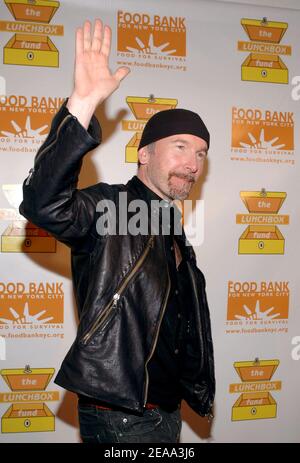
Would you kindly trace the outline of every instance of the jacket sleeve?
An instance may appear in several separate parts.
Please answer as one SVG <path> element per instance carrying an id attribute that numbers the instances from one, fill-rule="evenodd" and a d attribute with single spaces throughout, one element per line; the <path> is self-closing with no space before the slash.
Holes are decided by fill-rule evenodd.
<path id="1" fill-rule="evenodd" d="M 34 166 L 23 184 L 23 200 L 20 206 L 19 211 L 23 216 L 34 224 L 50 233 L 65 244 L 71 246 L 86 235 L 94 222 L 96 206 L 93 202 L 92 197 L 87 193 L 88 189 L 84 190 L 77 190 L 77 184 L 83 156 L 88 152 L 98 146 L 101 141 L 101 129 L 94 115 L 87 130 L 80 124 L 76 117 L 71 114 L 66 106 L 67 98 L 52 121 L 49 134 L 35 156 Z"/>

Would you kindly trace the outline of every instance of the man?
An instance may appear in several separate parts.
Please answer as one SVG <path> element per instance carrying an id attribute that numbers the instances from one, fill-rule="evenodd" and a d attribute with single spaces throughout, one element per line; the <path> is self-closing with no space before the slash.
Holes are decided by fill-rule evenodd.
<path id="1" fill-rule="evenodd" d="M 137 174 L 125 185 L 111 185 L 100 183 L 79 191 L 76 186 L 83 155 L 100 144 L 101 130 L 94 115 L 95 108 L 114 91 L 130 70 L 121 67 L 112 75 L 108 66 L 111 36 L 111 29 L 96 19 L 93 34 L 89 20 L 76 32 L 75 88 L 53 120 L 49 135 L 37 154 L 34 166 L 23 186 L 24 198 L 19 211 L 29 219 L 72 248 L 72 275 L 80 321 L 76 338 L 65 359 L 55 380 L 57 384 L 78 394 L 78 406 L 81 438 L 85 442 L 178 442 L 181 428 L 180 404 L 183 398 L 200 416 L 211 416 L 215 388 L 213 354 L 209 313 L 206 298 L 204 277 L 197 267 L 194 250 L 187 243 L 181 225 L 179 211 L 173 204 L 174 199 L 184 200 L 201 174 L 209 145 L 209 133 L 198 114 L 183 109 L 163 111 L 152 117 L 145 126 L 138 150 L 139 165 Z M 139 220 L 149 219 L 137 234 L 138 225 L 124 232 L 124 208 L 128 214 L 126 225 L 134 223 L 133 205 L 142 200 L 147 207 Z M 167 218 L 162 211 L 169 211 Z"/>

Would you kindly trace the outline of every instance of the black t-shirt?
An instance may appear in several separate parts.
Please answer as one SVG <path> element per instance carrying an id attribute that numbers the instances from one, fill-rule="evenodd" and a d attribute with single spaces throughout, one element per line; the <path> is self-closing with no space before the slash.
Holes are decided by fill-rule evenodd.
<path id="1" fill-rule="evenodd" d="M 190 336 L 190 324 L 189 315 L 190 297 L 191 291 L 188 271 L 186 267 L 186 260 L 182 241 L 177 239 L 175 234 L 176 243 L 177 242 L 181 251 L 182 260 L 176 270 L 173 236 L 165 236 L 165 246 L 171 283 L 171 287 L 167 304 L 161 324 L 156 346 L 154 353 L 147 366 L 149 377 L 149 384 L 147 401 L 156 404 L 169 411 L 175 410 L 181 402 L 180 376 L 184 360 L 184 355 L 187 338 Z"/>

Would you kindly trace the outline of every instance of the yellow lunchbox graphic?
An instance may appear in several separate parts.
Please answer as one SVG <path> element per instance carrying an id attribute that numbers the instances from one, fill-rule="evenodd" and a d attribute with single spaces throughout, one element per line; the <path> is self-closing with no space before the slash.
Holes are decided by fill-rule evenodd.
<path id="1" fill-rule="evenodd" d="M 54 416 L 46 404 L 42 403 L 33 404 L 12 404 L 2 417 L 2 433 L 13 433 L 30 432 L 53 431 L 55 430 Z"/>
<path id="2" fill-rule="evenodd" d="M 35 66 L 59 67 L 59 54 L 57 49 L 49 37 L 38 35 L 15 34 L 4 47 L 4 64 L 13 64 Z"/>
<path id="3" fill-rule="evenodd" d="M 17 30 L 24 33 L 17 33 L 11 37 L 4 47 L 3 56 L 3 60 L 4 64 L 34 66 L 59 67 L 59 52 L 50 38 L 45 34 L 49 33 L 47 26 L 60 6 L 60 2 L 56 1 L 36 0 L 32 1 L 24 0 L 5 0 L 5 4 L 15 19 L 19 21 Z M 62 36 L 62 27 L 59 26 L 55 28 Z"/>
<path id="4" fill-rule="evenodd" d="M 244 81 L 250 81 L 287 84 L 289 80 L 288 71 L 287 67 L 278 55 L 274 53 L 251 53 L 244 61 L 241 66 L 241 79 Z M 242 18 L 241 24 L 251 41 L 254 42 L 268 44 L 279 44 L 289 25 L 285 22 L 269 21 L 265 18 L 262 20 Z"/>
<path id="5" fill-rule="evenodd" d="M 264 188 L 260 191 L 243 191 L 239 193 L 242 200 L 249 212 L 248 215 L 237 214 L 237 223 L 247 223 L 249 224 L 242 234 L 239 239 L 238 250 L 238 254 L 284 254 L 285 246 L 285 241 L 284 237 L 276 224 L 288 224 L 289 220 L 288 216 L 279 216 L 278 212 L 286 198 L 287 194 L 284 192 L 267 192 Z"/>
<path id="6" fill-rule="evenodd" d="M 288 83 L 288 70 L 287 68 L 279 56 L 274 55 L 260 54 L 251 53 L 245 60 L 242 64 L 241 70 L 241 74 L 242 80 L 247 81 L 255 81 L 275 83 Z"/>
<path id="7" fill-rule="evenodd" d="M 18 184 L 4 184 L 2 187 L 3 192 L 7 200 L 11 207 L 10 209 L 0 209 L 0 218 L 4 220 L 10 217 L 13 219 L 1 235 L 1 243 L 0 248 L 1 252 L 6 252 L 10 253 L 14 252 L 21 253 L 56 253 L 56 239 L 47 232 L 39 228 L 35 225 L 27 221 L 18 213 L 18 209 L 21 199 L 20 194 L 22 194 Z"/>
<path id="8" fill-rule="evenodd" d="M 1 375 L 6 383 L 9 387 L 12 393 L 6 394 L 10 400 L 16 402 L 11 404 L 2 417 L 1 422 L 1 433 L 17 433 L 32 432 L 55 431 L 55 416 L 44 402 L 40 401 L 44 399 L 49 400 L 58 400 L 58 393 L 54 392 L 50 393 L 44 392 L 46 389 L 55 371 L 54 368 L 32 368 L 28 365 L 23 369 L 6 369 L 1 371 Z"/>
<path id="9" fill-rule="evenodd" d="M 277 226 L 269 226 L 249 225 L 245 231 L 244 231 L 239 240 L 239 254 L 284 254 L 284 238 Z"/>
<path id="10" fill-rule="evenodd" d="M 14 252 L 19 253 L 56 253 L 56 240 L 47 232 L 28 222 L 18 221 L 8 226 L 1 236 L 1 252 L 6 252 L 10 253 Z"/>
<path id="11" fill-rule="evenodd" d="M 243 392 L 235 402 L 232 408 L 232 421 L 237 421 L 275 418 L 277 415 L 277 404 L 271 393 L 267 391 L 261 392 Z M 257 359 L 253 361 L 234 362 L 234 366 L 240 378 L 244 384 L 245 390 L 248 383 L 249 385 L 253 384 L 262 383 L 267 389 L 267 382 L 270 381 L 276 370 L 279 364 L 279 360 L 261 360 Z"/>

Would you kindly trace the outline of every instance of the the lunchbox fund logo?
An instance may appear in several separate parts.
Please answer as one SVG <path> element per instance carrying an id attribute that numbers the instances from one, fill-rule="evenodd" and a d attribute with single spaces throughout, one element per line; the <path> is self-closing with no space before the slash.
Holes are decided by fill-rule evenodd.
<path id="1" fill-rule="evenodd" d="M 130 12 L 119 10 L 117 14 L 117 22 L 118 30 L 117 45 L 118 57 L 124 59 L 131 58 L 127 62 L 128 65 L 143 65 L 135 61 L 137 59 L 147 60 L 149 66 L 151 61 L 153 67 L 157 67 L 155 63 L 163 67 L 169 66 L 179 70 L 186 70 L 181 66 L 176 66 L 185 61 L 186 53 L 186 30 L 185 17 L 179 16 L 162 16 L 155 14 L 151 14 L 136 12 Z"/>
<path id="2" fill-rule="evenodd" d="M 63 25 L 50 24 L 53 17 L 60 6 L 60 2 L 53 0 L 49 1 L 41 0 L 5 0 L 4 2 L 13 17 L 15 21 L 9 19 L 0 21 L 0 32 L 10 32 L 9 41 L 4 45 L 3 52 L 3 63 L 7 65 L 35 66 L 46 67 L 59 67 L 59 51 L 49 36 L 64 36 L 64 29 Z"/>
<path id="3" fill-rule="evenodd" d="M 239 196 L 248 210 L 249 214 L 237 214 L 236 219 L 236 223 L 248 226 L 243 232 L 239 239 L 238 250 L 239 254 L 262 254 L 266 255 L 277 254 L 284 254 L 285 248 L 285 239 L 277 225 L 289 225 L 289 215 L 278 214 L 287 196 L 287 192 L 282 192 L 266 191 L 263 187 L 260 191 L 241 191 Z"/>
<path id="4" fill-rule="evenodd" d="M 241 381 L 240 383 L 236 383 L 230 384 L 229 391 L 232 394 L 240 393 L 240 395 L 233 405 L 231 419 L 233 421 L 242 421 L 264 419 L 275 419 L 277 416 L 277 398 L 272 395 L 274 391 L 276 395 L 282 388 L 282 384 L 280 380 L 271 381 L 272 378 L 280 363 L 279 359 L 270 359 L 262 360 L 257 358 L 252 361 L 239 361 L 234 363 L 234 367 Z"/>
<path id="5" fill-rule="evenodd" d="M 10 391 L 0 392 L 0 404 L 5 405 L 6 409 L 1 418 L 1 433 L 14 433 L 49 432 L 55 432 L 55 415 L 45 402 L 53 402 L 59 400 L 59 391 L 46 390 L 55 372 L 55 368 L 31 368 L 29 364 L 24 368 L 4 369 L 0 371 L 0 375 L 5 383 L 9 387 Z"/>
<path id="6" fill-rule="evenodd" d="M 289 80 L 288 69 L 285 63 L 279 55 L 291 56 L 292 48 L 290 45 L 280 44 L 281 41 L 288 27 L 287 22 L 270 21 L 265 17 L 262 19 L 255 19 L 241 18 L 241 25 L 251 41 L 238 41 L 238 50 L 244 52 L 250 52 L 244 61 L 241 66 L 241 77 L 242 81 L 249 81 L 270 83 L 283 84 L 288 84 Z"/>

